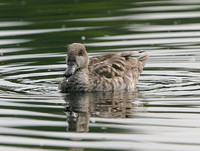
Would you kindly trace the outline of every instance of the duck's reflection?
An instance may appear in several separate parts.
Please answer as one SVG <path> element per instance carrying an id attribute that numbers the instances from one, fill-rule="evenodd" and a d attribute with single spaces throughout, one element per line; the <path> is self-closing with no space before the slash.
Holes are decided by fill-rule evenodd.
<path id="1" fill-rule="evenodd" d="M 63 94 L 63 97 L 66 103 L 65 104 L 65 112 L 67 116 L 68 127 L 68 131 L 75 132 L 88 132 L 89 130 L 88 126 L 90 117 L 112 118 L 126 118 L 132 115 L 134 111 L 133 112 L 133 107 L 140 106 L 144 106 L 142 105 L 144 104 L 140 103 L 135 104 L 134 102 L 138 101 L 138 93 L 128 92 L 95 92 L 91 93 L 79 92 L 70 92 L 72 93 Z"/>
<path id="2" fill-rule="evenodd" d="M 87 93 L 78 92 L 75 92 L 71 93 L 63 94 L 64 97 L 63 97 L 66 103 L 65 106 L 65 112 L 67 116 L 68 127 L 68 131 L 77 132 L 88 132 L 89 116 L 89 107 L 90 103 L 89 102 L 90 100 L 87 94 Z"/>

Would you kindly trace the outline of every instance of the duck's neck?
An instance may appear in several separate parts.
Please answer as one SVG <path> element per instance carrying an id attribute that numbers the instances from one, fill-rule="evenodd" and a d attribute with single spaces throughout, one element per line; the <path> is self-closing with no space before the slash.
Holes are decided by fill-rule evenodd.
<path id="1" fill-rule="evenodd" d="M 77 70 L 74 74 L 73 76 L 80 78 L 87 75 L 89 72 L 87 67 L 83 67 L 85 68 L 81 68 L 77 69 Z"/>

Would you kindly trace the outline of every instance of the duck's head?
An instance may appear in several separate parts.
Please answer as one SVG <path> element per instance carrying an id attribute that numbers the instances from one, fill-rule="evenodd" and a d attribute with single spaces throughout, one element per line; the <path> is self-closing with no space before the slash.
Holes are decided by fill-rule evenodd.
<path id="1" fill-rule="evenodd" d="M 66 63 L 68 67 L 67 68 L 66 72 L 64 74 L 65 77 L 68 78 L 75 73 L 76 70 L 81 68 L 85 68 L 87 67 L 89 63 L 89 59 L 86 49 L 84 45 L 79 43 L 74 43 L 68 46 L 68 50 L 66 58 Z"/>

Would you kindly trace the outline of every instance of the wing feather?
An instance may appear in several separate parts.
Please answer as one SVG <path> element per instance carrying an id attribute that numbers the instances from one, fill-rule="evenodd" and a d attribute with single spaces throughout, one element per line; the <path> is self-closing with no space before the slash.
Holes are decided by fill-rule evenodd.
<path id="1" fill-rule="evenodd" d="M 134 54 L 139 53 L 138 51 L 128 51 L 119 53 L 112 54 L 108 54 L 100 56 L 97 56 L 90 58 L 90 62 L 89 67 L 90 72 L 93 72 L 99 75 L 100 76 L 105 76 L 106 78 L 123 77 L 127 72 L 131 70 L 134 72 L 138 73 L 142 72 L 144 66 L 148 57 L 148 55 L 147 54 L 142 56 L 138 58 L 131 58 L 130 56 Z"/>

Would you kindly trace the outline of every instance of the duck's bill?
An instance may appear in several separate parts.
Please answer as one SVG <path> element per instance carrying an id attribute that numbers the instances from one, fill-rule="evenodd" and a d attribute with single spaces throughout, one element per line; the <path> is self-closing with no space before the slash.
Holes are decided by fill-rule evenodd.
<path id="1" fill-rule="evenodd" d="M 76 62 L 72 62 L 68 64 L 68 67 L 64 74 L 65 77 L 68 78 L 72 75 L 73 75 L 76 70 L 78 66 L 77 66 Z"/>

